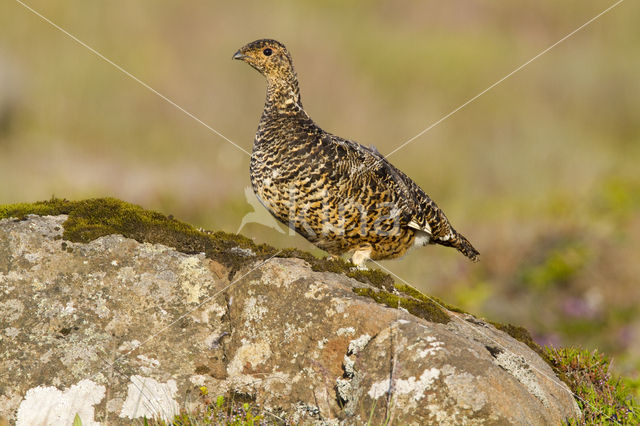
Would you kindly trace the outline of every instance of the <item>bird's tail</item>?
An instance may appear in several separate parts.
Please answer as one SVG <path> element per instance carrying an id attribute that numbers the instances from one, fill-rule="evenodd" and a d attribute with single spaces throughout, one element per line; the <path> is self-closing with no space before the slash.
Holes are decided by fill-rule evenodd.
<path id="1" fill-rule="evenodd" d="M 464 236 L 456 231 L 452 230 L 453 236 L 446 240 L 437 240 L 436 242 L 439 244 L 456 248 L 459 251 L 467 257 L 474 262 L 479 261 L 479 256 L 480 254 Z"/>

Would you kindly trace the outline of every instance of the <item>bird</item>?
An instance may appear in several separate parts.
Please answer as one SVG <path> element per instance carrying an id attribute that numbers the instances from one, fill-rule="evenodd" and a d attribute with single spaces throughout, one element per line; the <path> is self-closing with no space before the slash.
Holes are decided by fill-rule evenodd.
<path id="1" fill-rule="evenodd" d="M 364 262 L 402 257 L 411 247 L 436 244 L 455 248 L 474 262 L 479 260 L 479 253 L 466 238 L 455 230 L 441 209 L 414 181 L 393 165 L 372 146 L 367 147 L 356 142 L 332 134 L 320 128 L 303 108 L 298 82 L 291 55 L 283 43 L 272 39 L 260 39 L 244 45 L 231 57 L 248 64 L 264 76 L 267 82 L 266 99 L 255 137 L 250 162 L 250 178 L 252 187 L 260 203 L 278 220 L 296 231 L 313 244 L 334 257 L 348 255 L 356 268 L 367 269 Z"/>

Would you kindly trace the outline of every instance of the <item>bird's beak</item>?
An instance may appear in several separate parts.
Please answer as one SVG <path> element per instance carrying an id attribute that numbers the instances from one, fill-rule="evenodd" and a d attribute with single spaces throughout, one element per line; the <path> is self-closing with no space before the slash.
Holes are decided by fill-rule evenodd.
<path id="1" fill-rule="evenodd" d="M 243 54 L 239 49 L 233 56 L 232 59 L 241 60 L 247 57 L 247 56 Z"/>

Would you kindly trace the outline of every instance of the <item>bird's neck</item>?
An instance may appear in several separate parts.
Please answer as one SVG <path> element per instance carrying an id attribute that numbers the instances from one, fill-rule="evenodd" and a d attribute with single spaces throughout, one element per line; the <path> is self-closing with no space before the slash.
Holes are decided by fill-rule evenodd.
<path id="1" fill-rule="evenodd" d="M 271 110 L 276 110 L 280 113 L 296 113 L 303 109 L 301 104 L 300 93 L 297 79 L 295 73 L 274 79 L 268 78 L 267 92 L 265 108 Z"/>

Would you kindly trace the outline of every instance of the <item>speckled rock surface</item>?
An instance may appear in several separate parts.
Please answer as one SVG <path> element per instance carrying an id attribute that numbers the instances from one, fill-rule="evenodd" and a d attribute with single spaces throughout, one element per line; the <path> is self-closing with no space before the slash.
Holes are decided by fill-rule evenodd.
<path id="1" fill-rule="evenodd" d="M 274 414 L 270 421 L 279 417 L 306 423 L 347 424 L 391 421 L 396 424 L 559 424 L 564 418 L 580 416 L 571 393 L 541 358 L 525 345 L 470 315 L 448 312 L 451 322 L 433 323 L 354 294 L 353 288 L 366 285 L 336 273 L 313 272 L 303 260 L 274 258 L 236 272 L 230 282 L 227 268 L 200 254 L 183 254 L 165 246 L 140 243 L 114 234 L 85 244 L 61 240 L 65 216 L 29 217 L 25 220 L 0 219 L 0 415 L 20 424 L 70 424 L 77 412 L 85 424 L 127 424 L 146 415 L 170 418 L 180 410 L 196 408 L 198 388 L 206 385 L 211 395 L 243 394 Z"/>

